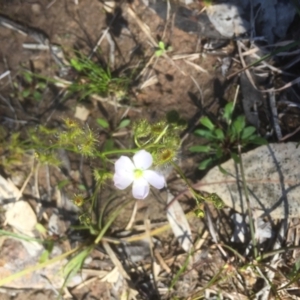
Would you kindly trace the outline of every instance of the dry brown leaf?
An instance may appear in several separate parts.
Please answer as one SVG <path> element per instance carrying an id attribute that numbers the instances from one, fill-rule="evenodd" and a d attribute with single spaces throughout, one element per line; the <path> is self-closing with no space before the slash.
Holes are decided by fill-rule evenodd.
<path id="1" fill-rule="evenodd" d="M 16 229 L 21 233 L 26 234 L 24 235 L 34 236 L 33 232 L 37 223 L 37 219 L 35 214 L 33 210 L 29 204 L 25 201 L 19 201 L 12 204 L 10 204 L 5 208 L 7 209 L 5 214 L 6 220 L 8 224 Z"/>
<path id="2" fill-rule="evenodd" d="M 246 182 L 248 189 L 251 209 L 254 210 L 257 216 L 269 216 L 280 219 L 300 216 L 300 151 L 293 142 L 284 144 L 273 144 L 261 146 L 247 153 L 242 154 Z M 226 205 L 241 213 L 245 213 L 247 209 L 247 205 L 244 194 L 241 178 L 240 166 L 231 159 L 220 166 L 228 172 L 224 175 L 217 166 L 210 170 L 207 174 L 194 188 L 211 193 L 217 193 L 222 199 Z"/>

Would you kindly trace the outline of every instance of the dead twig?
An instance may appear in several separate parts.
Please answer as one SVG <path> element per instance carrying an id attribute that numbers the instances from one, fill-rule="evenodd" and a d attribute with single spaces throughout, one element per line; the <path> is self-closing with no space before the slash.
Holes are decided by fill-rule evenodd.
<path id="1" fill-rule="evenodd" d="M 271 109 L 272 116 L 274 129 L 278 140 L 281 140 L 282 138 L 282 134 L 280 126 L 278 121 L 278 113 L 276 105 L 275 93 L 273 92 L 269 92 L 269 101 Z"/>

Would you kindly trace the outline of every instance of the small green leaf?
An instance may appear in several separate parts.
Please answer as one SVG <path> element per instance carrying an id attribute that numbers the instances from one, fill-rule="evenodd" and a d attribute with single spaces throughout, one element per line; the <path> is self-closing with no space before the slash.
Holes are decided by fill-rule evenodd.
<path id="1" fill-rule="evenodd" d="M 114 143 L 113 139 L 107 139 L 104 144 L 104 149 L 102 150 L 106 151 L 110 151 L 114 149 Z"/>
<path id="2" fill-rule="evenodd" d="M 98 124 L 100 126 L 105 129 L 109 128 L 109 123 L 105 120 L 101 118 L 97 118 L 96 121 Z"/>
<path id="3" fill-rule="evenodd" d="M 74 59 L 71 59 L 70 62 L 72 67 L 78 71 L 81 71 L 83 68 L 82 62 L 81 64 L 78 60 Z"/>
<path id="4" fill-rule="evenodd" d="M 54 245 L 54 243 L 52 242 L 48 243 L 47 244 L 47 248 L 44 250 L 39 258 L 39 263 L 42 263 L 48 260 L 51 253 L 53 249 Z"/>
<path id="5" fill-rule="evenodd" d="M 208 128 L 208 129 L 212 131 L 215 127 L 214 125 L 209 118 L 205 116 L 206 117 L 202 117 L 200 120 L 200 123 L 204 126 Z"/>
<path id="6" fill-rule="evenodd" d="M 130 123 L 131 122 L 130 119 L 123 119 L 120 123 L 118 127 L 119 129 L 122 128 L 127 127 Z"/>
<path id="7" fill-rule="evenodd" d="M 203 145 L 199 145 L 197 146 L 193 146 L 189 148 L 189 151 L 194 152 L 198 152 L 207 153 L 211 151 L 211 147 L 209 146 Z"/>
<path id="8" fill-rule="evenodd" d="M 240 116 L 238 117 L 233 121 L 232 128 L 236 129 L 235 130 L 236 135 L 239 136 L 241 132 L 242 132 L 245 127 L 246 123 L 245 122 L 245 118 L 244 116 Z"/>
<path id="9" fill-rule="evenodd" d="M 244 140 L 249 138 L 256 130 L 256 128 L 252 126 L 251 126 L 244 128 L 244 129 L 242 133 L 241 139 Z"/>
<path id="10" fill-rule="evenodd" d="M 231 120 L 234 107 L 234 103 L 232 102 L 231 102 L 227 104 L 224 109 L 223 117 L 227 123 L 228 124 L 229 124 Z"/>
<path id="11" fill-rule="evenodd" d="M 46 88 L 46 86 L 47 86 L 45 82 L 39 82 L 37 85 L 38 88 L 42 90 Z"/>
<path id="12" fill-rule="evenodd" d="M 203 161 L 199 164 L 198 169 L 203 170 L 205 170 L 213 161 L 213 159 L 211 158 L 209 158 Z"/>
<path id="13" fill-rule="evenodd" d="M 198 130 L 195 130 L 194 134 L 195 132 L 195 134 L 208 139 L 214 139 L 216 138 L 212 133 L 211 131 L 200 129 L 196 129 Z"/>
<path id="14" fill-rule="evenodd" d="M 48 250 L 44 250 L 40 256 L 39 259 L 39 263 L 43 263 L 47 261 L 48 259 L 50 254 Z"/>
<path id="15" fill-rule="evenodd" d="M 32 80 L 32 75 L 30 73 L 26 72 L 24 74 L 24 78 L 26 82 L 30 84 L 31 82 L 32 84 L 33 78 Z"/>
<path id="16" fill-rule="evenodd" d="M 22 91 L 22 96 L 23 98 L 27 98 L 30 94 L 30 90 L 29 89 L 27 90 Z"/>
<path id="17" fill-rule="evenodd" d="M 68 179 L 64 179 L 66 180 L 63 180 L 59 182 L 58 181 L 57 188 L 60 190 L 65 186 L 68 184 L 69 184 L 70 181 Z"/>
<path id="18" fill-rule="evenodd" d="M 63 275 L 65 278 L 65 280 L 63 286 L 64 287 L 71 278 L 81 269 L 82 269 L 85 259 L 87 258 L 93 248 L 89 247 L 76 254 L 64 267 L 63 270 Z"/>
<path id="19" fill-rule="evenodd" d="M 239 156 L 235 153 L 231 153 L 231 158 L 236 162 L 234 163 L 239 163 L 240 161 Z"/>
<path id="20" fill-rule="evenodd" d="M 86 189 L 85 185 L 81 184 L 79 184 L 78 187 L 78 189 L 82 191 L 86 191 Z"/>
<path id="21" fill-rule="evenodd" d="M 46 234 L 47 233 L 47 229 L 40 223 L 37 223 L 35 226 L 35 228 L 39 233 Z"/>
<path id="22" fill-rule="evenodd" d="M 225 138 L 224 131 L 223 133 L 222 129 L 219 128 L 214 131 L 215 135 L 217 138 L 217 139 L 222 140 Z"/>
<path id="23" fill-rule="evenodd" d="M 163 55 L 162 54 L 165 52 L 163 51 L 165 50 L 159 49 L 155 51 L 155 56 L 159 57 Z"/>
<path id="24" fill-rule="evenodd" d="M 252 136 L 247 140 L 250 142 L 254 144 L 263 145 L 264 145 L 268 144 L 267 140 L 261 137 L 254 135 L 256 136 Z"/>
<path id="25" fill-rule="evenodd" d="M 161 50 L 165 50 L 165 45 L 163 41 L 159 41 L 158 46 Z"/>
<path id="26" fill-rule="evenodd" d="M 220 165 L 218 165 L 219 170 L 222 174 L 226 175 L 229 173 Z"/>
<path id="27" fill-rule="evenodd" d="M 220 148 L 222 147 L 217 146 L 216 149 L 216 156 L 217 158 L 221 158 L 224 154 L 224 151 Z"/>
<path id="28" fill-rule="evenodd" d="M 39 91 L 35 90 L 33 94 L 34 99 L 37 101 L 41 101 L 42 99 L 42 95 Z"/>

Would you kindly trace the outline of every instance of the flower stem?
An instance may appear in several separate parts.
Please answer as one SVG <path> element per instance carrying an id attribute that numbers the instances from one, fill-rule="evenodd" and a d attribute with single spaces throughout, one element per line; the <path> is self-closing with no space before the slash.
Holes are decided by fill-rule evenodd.
<path id="1" fill-rule="evenodd" d="M 118 149 L 102 152 L 98 155 L 96 156 L 102 157 L 102 158 L 107 156 L 110 155 L 118 154 L 129 153 L 134 153 L 138 151 L 140 149 L 136 148 L 138 149 Z"/>
<path id="2" fill-rule="evenodd" d="M 160 140 L 165 134 L 166 133 L 169 126 L 170 125 L 166 125 L 166 126 L 160 134 L 156 139 L 154 142 L 154 144 L 157 144 Z"/>
<path id="3" fill-rule="evenodd" d="M 187 185 L 192 195 L 198 204 L 199 202 L 199 196 L 203 199 L 201 200 L 205 200 L 205 198 L 201 196 L 197 193 L 195 191 L 191 184 L 189 182 L 179 166 L 174 162 L 171 162 L 171 163 L 180 176 L 184 181 Z"/>

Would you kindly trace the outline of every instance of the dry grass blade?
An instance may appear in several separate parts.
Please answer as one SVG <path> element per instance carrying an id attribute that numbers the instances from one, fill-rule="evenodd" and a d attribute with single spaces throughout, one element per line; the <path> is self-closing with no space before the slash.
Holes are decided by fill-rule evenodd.
<path id="1" fill-rule="evenodd" d="M 299 127 L 289 134 L 286 135 L 280 139 L 280 142 L 282 142 L 288 139 L 293 136 L 300 131 L 300 125 Z"/>
<path id="2" fill-rule="evenodd" d="M 156 75 L 152 76 L 145 81 L 144 81 L 140 87 L 141 90 L 145 88 L 158 83 L 158 79 Z"/>
<path id="3" fill-rule="evenodd" d="M 237 41 L 237 46 L 240 59 L 242 65 L 244 69 L 246 75 L 248 79 L 252 85 L 256 90 L 259 90 L 256 86 L 250 72 L 248 68 L 246 68 L 246 64 L 244 58 L 242 54 L 242 49 L 243 43 L 241 41 Z"/>
<path id="4" fill-rule="evenodd" d="M 122 276 L 125 279 L 130 281 L 130 277 L 129 276 L 123 267 L 122 263 L 119 260 L 114 252 L 110 246 L 106 241 L 102 241 L 102 244 L 106 252 L 112 261 L 113 263 L 117 268 L 119 272 Z"/>
<path id="5" fill-rule="evenodd" d="M 79 290 L 88 285 L 99 279 L 103 278 L 108 275 L 109 271 L 97 270 L 82 269 L 81 272 L 83 274 L 85 274 L 89 276 L 96 276 L 91 278 L 90 278 L 86 280 L 72 289 L 72 292 Z"/>
<path id="6" fill-rule="evenodd" d="M 199 58 L 199 54 L 198 53 L 194 53 L 192 54 L 178 54 L 174 55 L 171 57 L 173 61 L 174 60 L 179 60 L 183 59 L 191 61 L 195 60 Z"/>
<path id="7" fill-rule="evenodd" d="M 164 260 L 160 254 L 158 250 L 154 250 L 154 255 L 157 260 L 162 268 L 169 274 L 173 273 L 172 272 L 172 271 Z"/>
<path id="8" fill-rule="evenodd" d="M 245 64 L 242 69 L 235 72 L 226 77 L 229 79 L 244 71 L 245 71 L 254 66 L 279 53 L 281 53 L 286 50 L 291 49 L 291 48 L 299 45 L 300 43 L 300 41 L 295 41 L 283 47 L 281 47 L 268 54 L 264 56 L 263 57 L 247 66 Z M 237 44 L 241 43 L 239 42 L 241 41 L 237 41 Z"/>
<path id="9" fill-rule="evenodd" d="M 220 244 L 219 246 L 217 235 L 213 225 L 210 213 L 208 209 L 208 207 L 205 211 L 206 218 L 208 226 L 209 231 L 214 242 L 217 246 L 220 251 L 224 257 L 225 258 L 227 258 L 227 254 L 221 246 Z"/>
<path id="10" fill-rule="evenodd" d="M 261 90 L 261 92 L 267 93 L 272 92 L 278 92 L 286 89 L 291 87 L 292 86 L 296 84 L 299 84 L 300 82 L 300 77 L 299 77 L 295 79 L 281 87 L 276 89 L 274 88 L 269 89 L 265 90 Z"/>
<path id="11" fill-rule="evenodd" d="M 10 74 L 10 70 L 8 70 L 6 71 L 0 75 L 0 80 L 1 80 L 7 76 L 11 75 Z"/>
<path id="12" fill-rule="evenodd" d="M 138 205 L 138 201 L 136 201 L 134 205 L 132 213 L 129 221 L 126 227 L 125 226 L 125 230 L 130 230 L 132 227 L 134 223 L 137 211 Z"/>
<path id="13" fill-rule="evenodd" d="M 249 56 L 249 55 L 254 58 L 258 60 L 262 59 L 260 58 L 262 57 L 256 54 L 255 53 L 261 50 L 257 47 L 255 47 L 251 49 L 247 49 L 247 47 L 242 43 L 240 43 L 241 48 L 245 51 L 242 53 L 242 57 Z M 272 71 L 281 74 L 285 74 L 291 76 L 293 76 L 293 74 L 283 71 L 282 72 L 282 68 L 277 68 L 271 65 L 265 61 L 261 61 L 261 66 L 262 68 L 266 67 L 270 69 Z"/>
<path id="14" fill-rule="evenodd" d="M 167 208 L 167 217 L 172 229 L 174 234 L 182 248 L 187 252 L 190 252 L 193 246 L 191 230 L 183 210 L 181 206 L 177 200 L 172 203 L 172 205 Z M 173 199 L 173 195 L 168 192 L 168 203 L 172 201 Z"/>
<path id="15" fill-rule="evenodd" d="M 184 59 L 184 62 L 189 65 L 195 68 L 197 71 L 202 72 L 208 74 L 208 71 L 203 68 L 197 64 L 194 63 L 186 59 Z"/>
<path id="16" fill-rule="evenodd" d="M 27 185 L 34 173 L 34 167 L 35 161 L 33 157 L 32 161 L 32 165 L 31 170 L 24 182 L 20 190 L 19 197 L 15 200 L 17 201 L 21 198 L 25 189 Z"/>
<path id="17" fill-rule="evenodd" d="M 128 14 L 134 19 L 140 28 L 145 34 L 148 38 L 154 47 L 158 47 L 158 45 L 154 38 L 152 36 L 149 27 L 143 22 L 140 19 L 130 5 L 129 7 L 128 5 L 127 10 Z"/>

